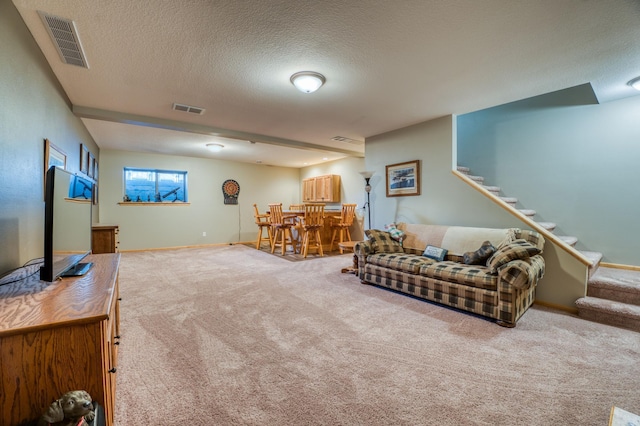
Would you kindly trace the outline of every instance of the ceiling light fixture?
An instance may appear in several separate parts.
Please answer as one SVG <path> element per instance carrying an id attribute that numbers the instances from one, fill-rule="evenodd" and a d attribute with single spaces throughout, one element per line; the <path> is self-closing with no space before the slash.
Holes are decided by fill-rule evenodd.
<path id="1" fill-rule="evenodd" d="M 630 80 L 627 84 L 637 90 L 640 91 L 640 77 L 637 77 L 637 78 Z"/>
<path id="2" fill-rule="evenodd" d="M 205 145 L 210 151 L 215 152 L 220 152 L 224 147 L 224 145 L 215 143 L 209 143 Z"/>
<path id="3" fill-rule="evenodd" d="M 290 80 L 295 87 L 299 90 L 304 93 L 312 93 L 319 89 L 326 81 L 325 77 L 323 75 L 316 72 L 308 71 L 303 71 L 295 73 L 291 76 Z"/>

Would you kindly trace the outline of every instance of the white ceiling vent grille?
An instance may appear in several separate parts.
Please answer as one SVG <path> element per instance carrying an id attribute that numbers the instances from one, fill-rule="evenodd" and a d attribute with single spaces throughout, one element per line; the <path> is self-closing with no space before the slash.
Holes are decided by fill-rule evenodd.
<path id="1" fill-rule="evenodd" d="M 356 140 L 349 138 L 340 136 L 336 136 L 330 139 L 334 141 L 335 141 L 348 143 L 356 145 L 363 145 L 364 143 L 364 141 Z"/>
<path id="2" fill-rule="evenodd" d="M 173 110 L 185 112 L 193 114 L 201 115 L 204 114 L 205 110 L 204 108 L 175 103 L 173 105 Z"/>
<path id="3" fill-rule="evenodd" d="M 39 11 L 41 17 L 49 34 L 53 40 L 54 44 L 64 63 L 82 67 L 89 68 L 86 58 L 84 54 L 75 23 L 71 20 L 50 15 L 43 12 Z"/>

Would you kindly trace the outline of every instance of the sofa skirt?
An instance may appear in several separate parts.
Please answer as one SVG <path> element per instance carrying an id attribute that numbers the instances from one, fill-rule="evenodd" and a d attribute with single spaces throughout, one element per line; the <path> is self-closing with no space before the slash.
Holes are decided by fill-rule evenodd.
<path id="1" fill-rule="evenodd" d="M 368 283 L 385 287 L 431 301 L 495 319 L 499 319 L 499 291 L 487 290 L 439 280 L 421 275 L 411 274 L 366 263 L 364 270 L 364 277 L 360 277 Z"/>

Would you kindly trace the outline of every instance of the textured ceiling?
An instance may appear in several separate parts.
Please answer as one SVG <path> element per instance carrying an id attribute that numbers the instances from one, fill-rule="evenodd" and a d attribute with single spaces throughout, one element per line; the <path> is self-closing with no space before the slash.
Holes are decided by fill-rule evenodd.
<path id="1" fill-rule="evenodd" d="M 625 83 L 640 75 L 640 2 L 633 0 L 397 0 L 326 0 L 314 2 L 295 0 L 183 0 L 107 0 L 13 0 L 73 105 L 101 149 L 119 149 L 216 158 L 297 167 L 352 155 L 363 156 L 365 145 L 331 141 L 337 135 L 357 140 L 445 115 L 466 113 L 590 82 L 600 103 L 637 94 Z M 38 14 L 38 10 L 75 21 L 90 69 L 63 64 Z M 289 82 L 290 75 L 303 69 L 321 72 L 328 81 L 314 94 L 299 93 Z M 225 150 L 214 155 L 203 148 L 213 135 L 231 137 L 240 141 L 224 141 Z M 192 115 L 171 109 L 174 102 L 206 108 L 204 115 Z"/>

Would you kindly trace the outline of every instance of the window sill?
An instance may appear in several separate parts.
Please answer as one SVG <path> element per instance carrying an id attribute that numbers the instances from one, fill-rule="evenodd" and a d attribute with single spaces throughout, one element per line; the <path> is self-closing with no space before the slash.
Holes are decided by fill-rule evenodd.
<path id="1" fill-rule="evenodd" d="M 161 205 L 165 206 L 167 205 L 172 206 L 176 206 L 178 205 L 183 206 L 190 205 L 190 203 L 188 202 L 137 202 L 133 201 L 131 202 L 120 202 L 116 203 L 119 205 L 130 206 L 136 205 L 137 206 L 148 206 Z"/>

